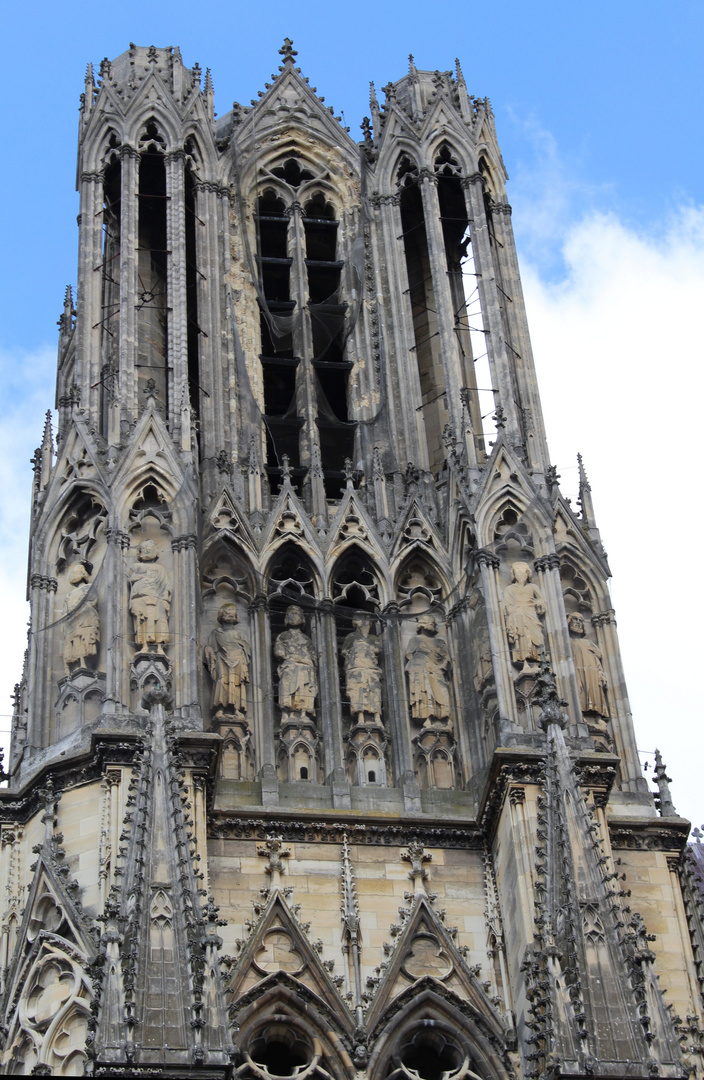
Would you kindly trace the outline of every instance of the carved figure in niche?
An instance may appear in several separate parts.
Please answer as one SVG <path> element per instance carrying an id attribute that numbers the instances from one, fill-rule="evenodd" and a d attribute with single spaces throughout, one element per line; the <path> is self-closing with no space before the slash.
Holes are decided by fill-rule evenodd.
<path id="1" fill-rule="evenodd" d="M 219 625 L 211 633 L 204 651 L 204 659 L 214 684 L 211 705 L 216 717 L 224 719 L 233 713 L 243 716 L 247 711 L 247 687 L 251 654 L 250 644 L 236 628 L 239 618 L 236 603 L 227 603 L 220 607 L 217 618 Z"/>
<path id="2" fill-rule="evenodd" d="M 541 621 L 545 614 L 546 608 L 544 599 L 540 591 L 532 582 L 532 570 L 526 562 L 514 562 L 511 567 L 512 584 L 505 589 L 503 594 L 502 605 L 508 641 L 510 646 L 512 663 L 517 664 L 525 662 L 538 662 L 545 645 L 544 633 Z"/>
<path id="3" fill-rule="evenodd" d="M 313 641 L 299 628 L 305 625 L 305 616 L 303 610 L 295 604 L 287 608 L 285 615 L 285 624 L 288 629 L 279 634 L 274 644 L 274 654 L 279 661 L 277 672 L 279 677 L 278 700 L 284 716 L 290 713 L 312 714 L 318 691 L 318 686 Z"/>
<path id="4" fill-rule="evenodd" d="M 422 720 L 425 727 L 431 726 L 434 720 L 450 725 L 450 693 L 447 679 L 450 663 L 446 640 L 437 634 L 436 618 L 430 614 L 422 614 L 416 620 L 416 634 L 411 638 L 405 653 L 405 667 L 408 677 L 410 707 L 412 719 Z"/>
<path id="5" fill-rule="evenodd" d="M 66 621 L 64 641 L 64 660 L 69 674 L 77 666 L 87 665 L 89 658 L 96 658 L 100 636 L 100 621 L 95 599 L 88 596 L 92 584 L 84 563 L 74 564 L 68 574 L 68 581 L 73 587 L 67 596 L 64 605 L 64 614 Z"/>
<path id="6" fill-rule="evenodd" d="M 377 724 L 381 724 L 381 706 L 382 698 L 381 671 L 378 661 L 381 645 L 379 637 L 370 633 L 372 618 L 366 614 L 357 614 L 352 621 L 353 631 L 345 637 L 341 649 L 345 669 L 346 691 L 350 704 L 350 711 L 360 724 L 365 722 L 365 714 L 373 716 Z"/>
<path id="7" fill-rule="evenodd" d="M 607 696 L 608 681 L 603 668 L 601 651 L 586 635 L 584 620 L 580 613 L 571 613 L 568 618 L 568 626 L 570 634 L 582 712 L 596 714 L 609 719 L 610 713 Z"/>
<path id="8" fill-rule="evenodd" d="M 134 619 L 135 642 L 143 651 L 153 644 L 160 646 L 169 642 L 168 618 L 172 591 L 170 577 L 167 571 L 158 561 L 159 555 L 157 547 L 153 540 L 146 539 L 138 546 L 138 563 L 129 569 L 128 576 L 130 591 L 129 609 Z"/>

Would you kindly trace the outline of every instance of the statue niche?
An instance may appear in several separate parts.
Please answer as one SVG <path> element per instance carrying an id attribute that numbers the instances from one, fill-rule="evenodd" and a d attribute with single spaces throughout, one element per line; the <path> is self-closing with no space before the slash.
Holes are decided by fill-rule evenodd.
<path id="1" fill-rule="evenodd" d="M 302 628 L 306 626 L 305 614 L 298 605 L 290 605 L 285 612 L 284 621 L 286 629 L 277 636 L 274 643 L 274 655 L 278 662 L 278 703 L 281 710 L 279 768 L 280 780 L 296 780 L 317 781 L 317 749 L 319 740 L 315 715 L 315 703 L 318 693 L 318 684 L 315 647 L 311 639 Z"/>
<path id="2" fill-rule="evenodd" d="M 59 740 L 97 719 L 101 712 L 105 686 L 105 673 L 96 670 L 98 661 L 100 637 L 100 617 L 97 608 L 97 601 L 88 569 L 83 562 L 72 564 L 66 575 L 70 588 L 65 598 L 63 608 L 63 657 L 67 674 L 59 680 L 59 695 L 55 708 L 54 739 Z"/>
<path id="3" fill-rule="evenodd" d="M 451 788 L 455 786 L 455 770 L 456 747 L 451 717 L 449 676 L 450 660 L 446 639 L 438 635 L 436 618 L 431 613 L 424 613 L 416 618 L 416 632 L 411 638 L 405 650 L 405 668 L 408 681 L 409 703 L 411 719 L 421 724 L 421 730 L 413 739 L 415 751 L 415 768 L 421 788 Z"/>
<path id="4" fill-rule="evenodd" d="M 221 605 L 217 617 L 218 625 L 210 634 L 204 650 L 204 661 L 213 682 L 211 707 L 219 733 L 223 736 L 222 777 L 237 780 L 253 780 L 254 765 L 252 759 L 251 730 L 247 714 L 248 706 L 247 687 L 250 681 L 251 646 L 249 642 L 237 628 L 239 617 L 237 606 L 233 601 Z"/>
<path id="5" fill-rule="evenodd" d="M 545 601 L 540 591 L 532 582 L 532 569 L 526 562 L 518 561 L 511 564 L 511 584 L 503 591 L 502 608 L 508 642 L 510 647 L 512 664 L 522 668 L 526 663 L 538 663 L 541 658 L 541 651 L 545 649 L 545 639 L 542 623 L 546 610 Z"/>
<path id="6" fill-rule="evenodd" d="M 351 724 L 347 737 L 348 746 L 347 763 L 349 780 L 355 784 L 386 784 L 386 753 L 388 742 L 386 730 L 382 721 L 382 673 L 379 663 L 382 640 L 371 632 L 373 617 L 365 612 L 359 612 L 352 616 L 352 632 L 346 635 L 341 646 L 341 654 L 344 668 L 346 697 L 349 704 Z"/>
<path id="7" fill-rule="evenodd" d="M 602 654 L 598 646 L 587 637 L 583 615 L 576 612 L 568 615 L 568 624 L 578 686 L 581 710 L 586 721 L 590 734 L 595 740 L 598 748 L 612 750 L 612 742 L 606 722 L 610 717 L 608 698 L 608 680 L 602 664 Z"/>
<path id="8" fill-rule="evenodd" d="M 157 645 L 156 651 L 163 654 L 163 645 L 169 643 L 169 629 L 168 620 L 172 592 L 170 575 L 159 561 L 159 553 L 156 543 L 149 538 L 141 542 L 138 548 L 137 562 L 128 571 L 130 590 L 129 609 L 134 621 L 134 638 L 140 652 L 149 651 L 151 645 Z"/>
<path id="9" fill-rule="evenodd" d="M 68 573 L 68 581 L 72 588 L 66 597 L 64 604 L 64 660 L 69 674 L 80 668 L 93 668 L 97 662 L 98 648 L 100 638 L 100 620 L 95 596 L 91 594 L 92 586 L 89 573 L 82 562 L 71 567 Z"/>

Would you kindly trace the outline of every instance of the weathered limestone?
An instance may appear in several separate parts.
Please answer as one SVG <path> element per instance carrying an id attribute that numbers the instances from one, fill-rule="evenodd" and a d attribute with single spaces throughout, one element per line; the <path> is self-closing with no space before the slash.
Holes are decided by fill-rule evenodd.
<path id="1" fill-rule="evenodd" d="M 552 1080 L 560 1076 L 639 1080 L 701 1075 L 702 921 L 683 850 L 689 824 L 676 816 L 663 763 L 658 758 L 659 812 L 641 773 L 607 584 L 609 571 L 580 458 L 580 515 L 561 494 L 546 443 L 491 104 L 469 95 L 462 73 L 410 71 L 375 97 L 358 145 L 296 67 L 292 42 L 285 40 L 278 72 L 253 106 L 238 105 L 216 121 L 211 73 L 185 67 L 179 50 L 135 47 L 86 76 L 79 131 L 80 232 L 77 301 L 67 289 L 60 321 L 56 441 L 48 418 L 34 462 L 29 580 L 31 623 L 24 671 L 15 692 L 9 786 L 0 790 L 0 1071 L 11 1074 L 264 1079 L 292 1075 L 318 1080 Z M 488 444 L 474 363 L 487 352 L 497 430 Z"/>

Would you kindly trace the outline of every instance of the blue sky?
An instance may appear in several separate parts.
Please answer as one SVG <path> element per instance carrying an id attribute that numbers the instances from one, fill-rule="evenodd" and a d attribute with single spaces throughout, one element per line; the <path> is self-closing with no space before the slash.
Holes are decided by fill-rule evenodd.
<path id="1" fill-rule="evenodd" d="M 704 3 L 687 0 L 665 6 L 652 0 L 560 0 L 422 3 L 282 4 L 202 3 L 185 2 L 57 5 L 42 0 L 32 5 L 14 4 L 5 15 L 4 80 L 0 318 L 0 481 L 5 495 L 0 512 L 0 581 L 6 612 L 0 669 L 0 714 L 20 671 L 25 610 L 22 603 L 30 480 L 29 458 L 40 437 L 43 411 L 52 406 L 57 322 L 66 285 L 75 282 L 77 246 L 75 176 L 77 112 L 86 64 L 122 53 L 130 43 L 181 46 L 185 64 L 212 68 L 217 113 L 227 112 L 235 99 L 247 104 L 276 70 L 283 36 L 293 37 L 302 70 L 358 136 L 372 78 L 378 88 L 404 75 L 411 51 L 419 68 L 448 70 L 459 56 L 470 93 L 491 98 L 505 163 L 550 442 L 566 491 L 574 495 L 576 451 L 582 450 L 593 482 L 596 508 L 615 574 L 614 597 L 639 740 L 645 751 L 659 743 L 673 775 L 675 804 L 700 824 L 704 809 L 690 749 L 700 738 L 696 607 L 691 600 L 696 544 L 681 544 L 702 516 L 687 487 L 696 471 L 702 352 L 698 323 L 704 308 L 704 141 L 701 137 Z M 662 565 L 662 551 L 681 552 Z"/>

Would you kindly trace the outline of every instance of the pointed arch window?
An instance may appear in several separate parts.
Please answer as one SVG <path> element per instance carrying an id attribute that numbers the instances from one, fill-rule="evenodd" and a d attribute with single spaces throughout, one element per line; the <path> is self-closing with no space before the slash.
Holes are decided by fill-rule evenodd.
<path id="1" fill-rule="evenodd" d="M 268 173 L 276 183 L 265 187 L 257 199 L 256 215 L 262 363 L 267 444 L 267 471 L 274 491 L 280 486 L 284 453 L 288 456 L 294 477 L 306 477 L 304 491 L 316 474 L 322 479 L 324 498 L 338 499 L 344 486 L 345 459 L 353 455 L 355 425 L 351 418 L 348 375 L 352 365 L 345 357 L 345 322 L 348 305 L 342 291 L 343 260 L 339 258 L 339 224 L 334 207 L 322 188 L 330 185 L 292 154 Z"/>

